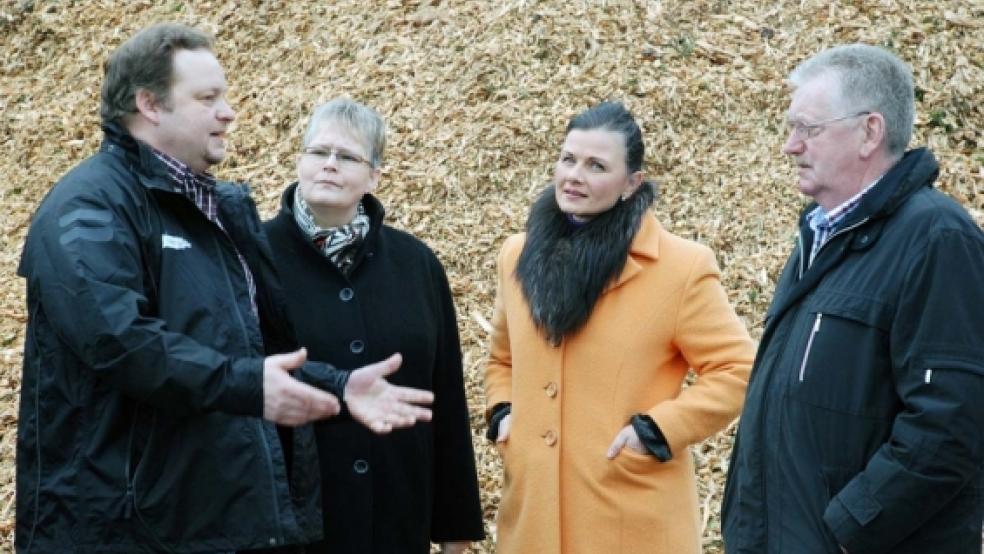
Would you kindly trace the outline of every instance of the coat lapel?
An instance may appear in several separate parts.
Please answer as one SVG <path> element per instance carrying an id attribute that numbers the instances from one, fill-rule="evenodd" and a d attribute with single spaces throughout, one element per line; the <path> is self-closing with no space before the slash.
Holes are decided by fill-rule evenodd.
<path id="1" fill-rule="evenodd" d="M 659 247 L 659 237 L 662 231 L 660 224 L 653 214 L 647 213 L 642 217 L 640 228 L 632 242 L 626 262 L 617 280 L 607 287 L 606 292 L 616 289 L 636 276 L 642 269 L 641 258 L 647 258 L 653 260 L 658 259 Z"/>

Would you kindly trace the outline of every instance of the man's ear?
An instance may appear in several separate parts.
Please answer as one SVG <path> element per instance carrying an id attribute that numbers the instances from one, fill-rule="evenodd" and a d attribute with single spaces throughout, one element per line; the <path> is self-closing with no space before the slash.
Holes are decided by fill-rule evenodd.
<path id="1" fill-rule="evenodd" d="M 878 112 L 874 112 L 865 116 L 864 115 L 863 126 L 864 135 L 860 149 L 860 153 L 863 158 L 868 158 L 884 144 L 886 139 L 886 132 L 884 116 Z"/>
<path id="2" fill-rule="evenodd" d="M 135 97 L 135 103 L 138 114 L 146 119 L 155 125 L 159 124 L 162 107 L 153 93 L 148 90 L 140 87 L 136 92 Z"/>

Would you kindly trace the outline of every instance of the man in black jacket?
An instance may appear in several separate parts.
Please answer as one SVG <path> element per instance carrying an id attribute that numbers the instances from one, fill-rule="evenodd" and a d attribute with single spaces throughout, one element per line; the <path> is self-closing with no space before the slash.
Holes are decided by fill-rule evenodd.
<path id="1" fill-rule="evenodd" d="M 901 60 L 884 50 L 863 44 L 831 48 L 800 64 L 789 76 L 793 89 L 783 150 L 798 167 L 800 191 L 814 200 L 800 218 L 800 239 L 781 275 L 766 320 L 731 461 L 723 512 L 723 531 L 728 553 L 809 553 L 980 554 L 984 494 L 984 233 L 958 204 L 932 187 L 940 169 L 930 151 L 921 148 L 906 152 L 913 124 L 914 99 L 911 72 Z"/>
<path id="2" fill-rule="evenodd" d="M 28 319 L 18 433 L 16 548 L 20 552 L 225 552 L 309 542 L 322 534 L 316 448 L 309 425 L 279 433 L 274 424 L 296 426 L 340 412 L 340 398 L 352 416 L 378 433 L 428 419 L 432 393 L 390 385 L 382 378 L 399 367 L 399 355 L 348 374 L 323 363 L 307 362 L 305 351 L 297 348 L 270 253 L 255 208 L 244 186 L 218 182 L 206 171 L 224 157 L 225 133 L 235 114 L 225 100 L 226 82 L 208 35 L 184 26 L 164 23 L 141 30 L 107 60 L 101 108 L 105 138 L 101 150 L 72 170 L 53 188 L 37 210 L 26 241 L 18 273 L 27 280 Z"/>

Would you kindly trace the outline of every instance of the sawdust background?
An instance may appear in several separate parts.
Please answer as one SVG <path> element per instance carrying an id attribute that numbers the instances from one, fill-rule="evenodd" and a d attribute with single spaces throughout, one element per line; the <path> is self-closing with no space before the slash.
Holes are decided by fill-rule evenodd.
<path id="1" fill-rule="evenodd" d="M 494 290 L 494 259 L 501 240 L 522 228 L 530 201 L 548 178 L 568 117 L 602 99 L 621 99 L 635 112 L 645 131 L 647 172 L 663 187 L 656 211 L 669 230 L 709 245 L 716 252 L 731 299 L 756 337 L 778 272 L 792 243 L 794 218 L 803 202 L 794 188 L 794 170 L 780 153 L 783 114 L 789 100 L 783 78 L 796 63 L 829 44 L 862 41 L 891 48 L 913 66 L 918 98 L 915 145 L 930 145 L 942 163 L 939 187 L 959 200 L 979 222 L 984 221 L 984 148 L 981 143 L 984 72 L 984 5 L 969 1 L 767 1 L 395 0 L 314 2 L 246 1 L 148 2 L 3 0 L 0 4 L 0 142 L 0 207 L 0 550 L 12 549 L 15 438 L 24 322 L 24 286 L 14 271 L 32 211 L 56 178 L 99 147 L 98 95 L 102 63 L 109 51 L 142 26 L 159 20 L 177 20 L 203 27 L 217 36 L 217 51 L 231 84 L 231 100 L 238 113 L 227 160 L 217 171 L 221 177 L 249 182 L 264 215 L 273 215 L 282 186 L 294 179 L 293 163 L 307 114 L 316 103 L 345 94 L 378 108 L 389 124 L 389 144 L 380 194 L 394 225 L 412 232 L 432 246 L 446 266 L 457 302 L 475 444 L 488 531 L 492 533 L 501 477 L 500 461 L 483 439 L 481 375 Z M 719 508 L 733 428 L 693 448 L 699 472 L 705 551 L 720 553 Z M 491 539 L 474 549 L 492 553 Z"/>

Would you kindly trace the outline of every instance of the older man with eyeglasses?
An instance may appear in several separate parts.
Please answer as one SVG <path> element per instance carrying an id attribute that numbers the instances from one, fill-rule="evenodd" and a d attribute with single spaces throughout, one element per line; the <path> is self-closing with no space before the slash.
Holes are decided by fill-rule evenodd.
<path id="1" fill-rule="evenodd" d="M 723 530 L 728 553 L 915 553 L 980 554 L 984 496 L 984 234 L 962 207 L 932 187 L 940 171 L 933 155 L 923 147 L 906 152 L 913 126 L 914 98 L 911 71 L 898 57 L 880 48 L 858 44 L 829 48 L 800 64 L 788 77 L 793 89 L 783 150 L 797 166 L 799 191 L 813 199 L 801 216 L 799 239 L 781 275 L 765 324 L 732 457 L 723 510 Z"/>

